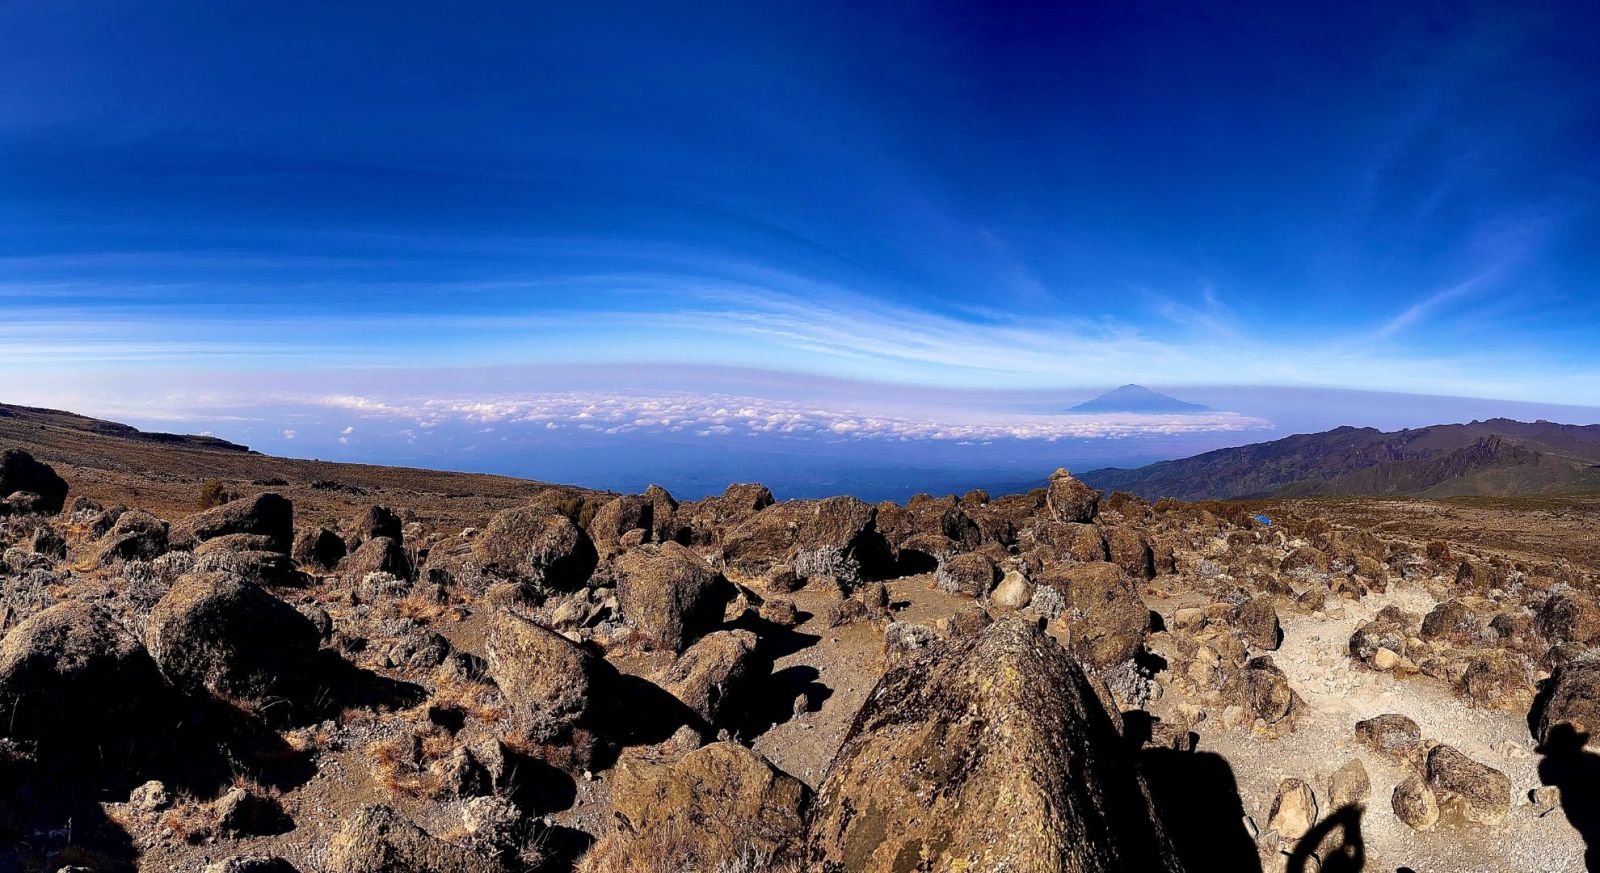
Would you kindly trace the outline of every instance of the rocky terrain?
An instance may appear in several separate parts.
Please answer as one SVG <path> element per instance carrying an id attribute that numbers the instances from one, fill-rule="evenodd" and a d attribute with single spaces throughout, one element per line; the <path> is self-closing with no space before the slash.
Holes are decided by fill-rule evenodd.
<path id="1" fill-rule="evenodd" d="M 620 495 L 506 479 L 267 458 L 233 446 L 104 431 L 47 411 L 12 411 L 0 437 L 0 870 L 375 873 L 379 871 L 1123 871 L 1583 870 L 1600 822 L 1600 764 L 1587 739 L 1600 720 L 1600 571 L 1594 502 L 1279 501 L 1187 503 L 1096 491 L 1062 470 L 1028 494 L 933 496 L 873 505 L 848 497 L 780 502 L 760 484 L 682 503 L 660 488 Z"/>
<path id="2" fill-rule="evenodd" d="M 1130 470 L 1110 468 L 1087 472 L 1083 479 L 1098 488 L 1125 491 L 1149 498 L 1224 499 L 1306 496 L 1519 496 L 1593 492 L 1600 489 L 1600 425 L 1582 426 L 1492 419 L 1464 424 L 1449 424 L 1385 433 L 1372 428 L 1342 427 L 1321 433 L 1295 435 L 1279 440 L 1220 450 Z"/>

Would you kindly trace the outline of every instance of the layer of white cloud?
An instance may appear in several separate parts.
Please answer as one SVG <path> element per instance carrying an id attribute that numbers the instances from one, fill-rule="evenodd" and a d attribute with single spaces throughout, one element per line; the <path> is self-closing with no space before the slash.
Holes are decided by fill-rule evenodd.
<path id="1" fill-rule="evenodd" d="M 833 440 L 944 440 L 957 441 L 1098 439 L 1258 430 L 1271 428 L 1267 420 L 1226 412 L 1158 415 L 1142 414 L 1002 414 L 953 410 L 938 416 L 739 395 L 678 392 L 646 395 L 586 392 L 559 392 L 518 396 L 459 398 L 381 398 L 347 395 L 281 398 L 286 401 L 355 412 L 364 416 L 401 420 L 427 429 L 451 422 L 524 424 L 549 430 L 569 427 L 603 434 L 648 433 L 680 433 L 706 437 L 732 435 L 784 435 Z"/>

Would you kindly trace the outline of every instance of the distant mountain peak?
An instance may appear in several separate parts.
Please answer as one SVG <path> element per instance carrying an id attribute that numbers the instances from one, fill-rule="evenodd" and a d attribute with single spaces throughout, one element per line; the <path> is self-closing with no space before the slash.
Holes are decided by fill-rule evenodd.
<path id="1" fill-rule="evenodd" d="M 1076 405 L 1067 411 L 1075 413 L 1084 412 L 1162 413 L 1179 413 L 1209 411 L 1209 407 L 1180 400 L 1151 390 L 1136 384 L 1126 384 L 1086 402 Z"/>

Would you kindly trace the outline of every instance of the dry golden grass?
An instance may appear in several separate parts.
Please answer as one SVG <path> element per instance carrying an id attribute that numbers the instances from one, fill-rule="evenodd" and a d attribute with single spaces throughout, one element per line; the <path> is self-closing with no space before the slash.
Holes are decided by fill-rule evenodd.
<path id="1" fill-rule="evenodd" d="M 509 715 L 504 698 L 495 685 L 489 682 L 469 679 L 455 674 L 450 674 L 439 680 L 429 704 L 444 710 L 461 713 L 466 716 L 489 724 L 496 724 L 506 719 Z"/>
<path id="2" fill-rule="evenodd" d="M 450 755 L 457 748 L 453 737 L 442 727 L 430 724 L 418 727 L 408 733 L 377 742 L 367 748 L 366 755 L 379 784 L 393 794 L 424 798 L 436 798 L 445 794 L 445 787 L 439 774 L 431 769 L 432 765 Z"/>

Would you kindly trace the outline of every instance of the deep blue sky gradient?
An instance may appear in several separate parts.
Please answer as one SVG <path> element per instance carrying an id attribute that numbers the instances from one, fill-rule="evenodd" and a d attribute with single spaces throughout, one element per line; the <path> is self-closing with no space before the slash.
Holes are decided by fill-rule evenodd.
<path id="1" fill-rule="evenodd" d="M 647 374 L 636 381 L 693 392 L 708 367 L 772 374 L 747 394 L 782 394 L 797 376 L 978 391 L 1059 391 L 1073 401 L 1118 384 L 1354 389 L 1600 407 L 1600 8 L 1592 4 L 721 3 L 671 4 L 84 2 L 0 2 L 0 399 L 112 412 L 199 408 L 220 396 L 335 393 L 483 393 L 485 368 L 550 367 Z M 1354 401 L 1318 419 L 1360 424 L 1389 421 Z M 293 430 L 263 413 L 253 435 Z M 345 446 L 344 422 L 329 422 L 325 445 Z"/>

